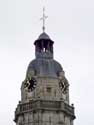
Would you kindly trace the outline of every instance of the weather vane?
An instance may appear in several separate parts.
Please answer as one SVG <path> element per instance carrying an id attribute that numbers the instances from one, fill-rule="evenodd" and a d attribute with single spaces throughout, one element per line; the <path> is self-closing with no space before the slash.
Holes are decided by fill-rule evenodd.
<path id="1" fill-rule="evenodd" d="M 45 31 L 45 20 L 46 20 L 48 16 L 45 15 L 45 8 L 43 6 L 43 17 L 40 19 L 43 20 L 43 27 L 42 28 L 44 33 Z"/>

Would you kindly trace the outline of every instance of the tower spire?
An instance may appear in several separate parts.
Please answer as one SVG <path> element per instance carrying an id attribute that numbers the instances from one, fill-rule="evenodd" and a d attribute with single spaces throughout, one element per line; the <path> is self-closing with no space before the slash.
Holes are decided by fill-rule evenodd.
<path id="1" fill-rule="evenodd" d="M 45 31 L 45 20 L 46 20 L 48 16 L 45 15 L 45 7 L 43 7 L 43 17 L 40 19 L 43 20 L 43 27 L 42 28 L 44 33 Z"/>

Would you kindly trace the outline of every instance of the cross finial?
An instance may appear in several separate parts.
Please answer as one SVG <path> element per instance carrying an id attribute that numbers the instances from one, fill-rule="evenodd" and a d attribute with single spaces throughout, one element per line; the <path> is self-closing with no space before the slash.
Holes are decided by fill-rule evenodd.
<path id="1" fill-rule="evenodd" d="M 43 6 L 43 17 L 40 19 L 43 20 L 43 27 L 42 28 L 44 33 L 45 31 L 45 21 L 48 16 L 45 16 L 45 8 Z"/>

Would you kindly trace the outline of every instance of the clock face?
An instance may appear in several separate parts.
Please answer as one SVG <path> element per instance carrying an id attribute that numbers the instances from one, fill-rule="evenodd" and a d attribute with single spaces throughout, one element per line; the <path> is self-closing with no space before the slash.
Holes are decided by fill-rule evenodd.
<path id="1" fill-rule="evenodd" d="M 24 84 L 24 88 L 28 89 L 28 92 L 32 92 L 35 88 L 37 83 L 36 79 L 33 77 L 28 79 L 27 79 Z"/>
<path id="2" fill-rule="evenodd" d="M 69 84 L 68 83 L 66 80 L 60 80 L 59 85 L 59 86 L 61 89 L 63 94 L 66 94 L 68 89 Z"/>

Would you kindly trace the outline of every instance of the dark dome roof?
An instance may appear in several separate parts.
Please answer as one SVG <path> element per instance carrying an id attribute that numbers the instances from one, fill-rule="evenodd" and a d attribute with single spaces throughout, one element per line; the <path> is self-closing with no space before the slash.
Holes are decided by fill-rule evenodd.
<path id="1" fill-rule="evenodd" d="M 27 70 L 27 74 L 29 74 L 29 72 L 33 70 L 33 72 L 34 70 L 36 74 L 40 76 L 55 77 L 57 77 L 57 74 L 63 70 L 61 66 L 57 61 L 50 59 L 36 59 L 32 61 L 31 61 L 29 65 Z"/>
<path id="2" fill-rule="evenodd" d="M 50 39 L 50 38 L 44 31 L 42 34 L 41 33 L 38 39 L 38 40 L 43 39 Z"/>
<path id="3" fill-rule="evenodd" d="M 41 33 L 37 40 L 33 43 L 36 44 L 36 42 L 40 42 L 41 40 L 45 40 L 45 42 L 48 41 L 50 41 L 53 45 L 54 41 L 52 41 L 50 37 L 48 36 L 50 35 L 46 35 L 48 34 L 44 32 L 42 33 Z"/>

